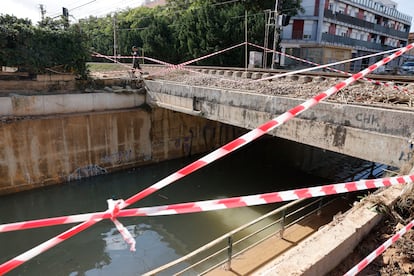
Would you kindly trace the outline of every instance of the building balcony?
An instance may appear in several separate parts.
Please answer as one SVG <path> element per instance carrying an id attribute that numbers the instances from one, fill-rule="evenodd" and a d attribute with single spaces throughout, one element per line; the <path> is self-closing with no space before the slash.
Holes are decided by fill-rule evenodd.
<path id="1" fill-rule="evenodd" d="M 385 34 L 396 37 L 406 40 L 408 37 L 409 31 L 406 32 L 400 31 L 376 24 L 348 15 L 340 13 L 335 13 L 330 10 L 326 9 L 324 12 L 324 17 L 327 18 L 334 20 L 352 25 L 361 27 L 379 33 Z"/>
<path id="2" fill-rule="evenodd" d="M 378 44 L 376 43 L 365 41 L 354 39 L 347 37 L 341 36 L 325 33 L 323 33 L 321 42 L 324 43 L 330 43 L 335 45 L 346 46 L 350 46 L 354 48 L 361 49 L 376 50 L 381 51 L 385 51 L 390 50 L 396 48 L 390 46 Z"/>

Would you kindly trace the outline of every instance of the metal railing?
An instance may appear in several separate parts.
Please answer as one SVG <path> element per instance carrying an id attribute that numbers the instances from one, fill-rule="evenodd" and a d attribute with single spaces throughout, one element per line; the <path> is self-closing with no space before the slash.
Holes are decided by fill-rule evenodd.
<path id="1" fill-rule="evenodd" d="M 385 35 L 390 35 L 400 38 L 398 39 L 406 40 L 408 36 L 409 31 L 402 31 L 378 24 L 361 19 L 345 14 L 337 12 L 334 12 L 328 9 L 324 10 L 324 17 L 346 23 L 348 24 L 357 26 L 371 30 L 381 33 Z"/>
<path id="2" fill-rule="evenodd" d="M 156 275 L 163 272 L 167 273 L 166 271 L 180 264 L 182 266 L 189 263 L 189 260 L 194 258 L 202 254 L 207 255 L 196 261 L 179 271 L 173 273 L 169 272 L 168 275 L 183 275 L 187 272 L 191 276 L 197 271 L 203 271 L 196 274 L 200 275 L 205 274 L 214 269 L 225 264 L 227 269 L 231 269 L 231 265 L 232 259 L 272 236 L 278 233 L 283 237 L 284 230 L 288 227 L 298 222 L 315 213 L 320 213 L 322 208 L 336 200 L 337 198 L 323 204 L 323 198 L 318 199 L 303 199 L 294 201 L 286 204 L 258 218 L 227 233 L 205 245 L 180 258 L 144 274 L 145 275 Z M 257 229 L 251 229 L 252 233 L 245 235 L 238 239 L 236 235 L 245 229 L 252 228 L 272 216 L 280 216 L 276 219 L 272 219 L 271 222 Z M 226 243 L 225 247 L 218 249 L 213 249 L 221 243 Z M 247 243 L 249 239 L 250 241 L 247 245 L 241 246 L 242 243 Z M 213 258 L 220 258 L 221 260 L 213 260 Z M 241 247 L 236 251 L 236 246 Z M 270 234 L 264 233 L 269 230 Z M 215 250 L 211 253 L 206 251 L 210 251 Z M 254 237 L 254 241 L 250 240 Z M 273 226 L 274 230 L 271 229 Z"/>
<path id="3" fill-rule="evenodd" d="M 340 36 L 326 33 L 322 33 L 322 42 L 328 42 L 333 44 L 342 45 L 346 45 L 351 46 L 356 48 L 359 47 L 363 47 L 369 49 L 373 49 L 383 51 L 394 49 L 395 48 L 387 45 L 384 45 L 371 42 L 354 39 L 348 37 Z"/>

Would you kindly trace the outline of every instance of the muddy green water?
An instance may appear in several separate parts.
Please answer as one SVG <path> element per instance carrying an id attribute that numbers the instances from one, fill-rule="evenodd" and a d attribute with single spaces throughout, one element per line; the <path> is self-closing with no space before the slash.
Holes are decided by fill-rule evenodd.
<path id="1" fill-rule="evenodd" d="M 184 255 L 229 231 L 279 206 L 274 204 L 269 206 L 247 207 L 228 210 L 171 216 L 153 217 L 119 218 L 121 222 L 133 233 L 136 241 L 136 252 L 131 252 L 111 221 L 103 221 L 31 260 L 10 272 L 10 275 L 139 275 Z M 259 141 L 196 172 L 174 183 L 138 202 L 133 207 L 150 206 L 254 194 L 322 184 L 323 180 L 282 165 L 277 156 L 270 155 Z M 0 223 L 98 211 L 107 210 L 106 199 L 111 198 L 127 198 L 193 161 L 196 157 L 192 157 L 158 164 L 83 180 L 12 195 L 0 197 Z M 0 259 L 2 263 L 49 239 L 74 225 L 67 225 L 5 233 L 0 233 Z"/>

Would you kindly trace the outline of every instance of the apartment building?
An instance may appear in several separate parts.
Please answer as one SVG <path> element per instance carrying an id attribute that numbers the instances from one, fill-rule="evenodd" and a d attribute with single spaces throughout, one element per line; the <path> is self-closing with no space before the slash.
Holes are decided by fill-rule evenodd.
<path id="1" fill-rule="evenodd" d="M 292 17 L 288 26 L 283 27 L 281 35 L 281 51 L 313 61 L 320 64 L 324 64 L 385 51 L 405 46 L 407 46 L 412 17 L 399 11 L 396 2 L 389 0 L 302 0 L 302 6 L 306 11 L 297 16 Z M 385 56 L 367 58 L 337 67 L 339 69 L 350 71 L 359 71 Z M 281 58 L 281 65 L 288 65 L 294 62 L 290 60 Z M 388 67 L 396 67 L 402 61 L 396 60 Z"/>

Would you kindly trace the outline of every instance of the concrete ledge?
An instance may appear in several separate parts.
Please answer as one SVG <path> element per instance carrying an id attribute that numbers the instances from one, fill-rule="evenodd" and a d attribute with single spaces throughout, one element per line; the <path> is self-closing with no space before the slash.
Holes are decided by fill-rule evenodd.
<path id="1" fill-rule="evenodd" d="M 10 97 L 0 97 L 0 116 L 36 116 L 41 115 L 64 114 L 80 112 L 87 112 L 134 108 L 145 103 L 145 95 L 136 93 L 131 94 L 109 93 L 84 93 L 80 94 L 39 95 L 29 96 L 19 95 L 15 94 Z"/>
<path id="2" fill-rule="evenodd" d="M 74 81 L 76 77 L 75 75 L 71 74 L 46 74 L 42 75 L 37 75 L 36 77 L 37 81 Z"/>
<path id="3" fill-rule="evenodd" d="M 352 252 L 358 244 L 372 229 L 380 220 L 382 215 L 372 210 L 376 202 L 381 202 L 389 206 L 394 204 L 395 200 L 400 196 L 404 186 L 393 186 L 375 195 L 371 195 L 355 205 L 351 210 L 344 215 L 338 218 L 302 242 L 297 246 L 283 254 L 265 266 L 255 272 L 254 275 L 324 275 L 333 269 Z"/>

